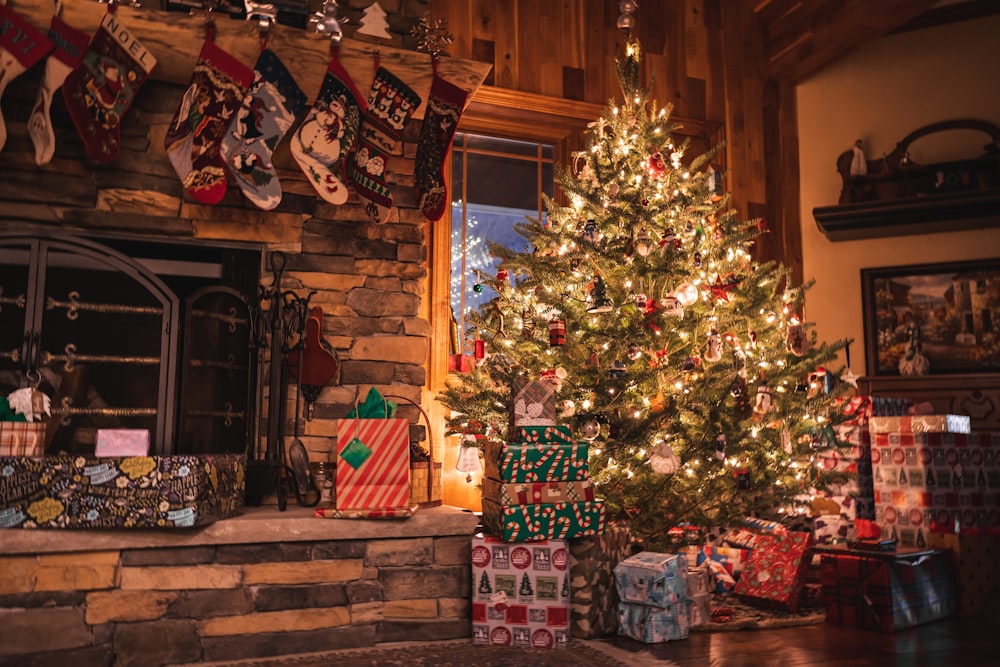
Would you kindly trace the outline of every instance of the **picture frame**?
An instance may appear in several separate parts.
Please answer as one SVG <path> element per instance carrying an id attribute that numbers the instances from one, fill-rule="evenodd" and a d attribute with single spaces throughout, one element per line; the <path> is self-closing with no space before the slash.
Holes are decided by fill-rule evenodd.
<path id="1" fill-rule="evenodd" d="M 925 376 L 1000 373 L 1000 258 L 862 269 L 861 274 L 866 368 L 868 376 Z"/>

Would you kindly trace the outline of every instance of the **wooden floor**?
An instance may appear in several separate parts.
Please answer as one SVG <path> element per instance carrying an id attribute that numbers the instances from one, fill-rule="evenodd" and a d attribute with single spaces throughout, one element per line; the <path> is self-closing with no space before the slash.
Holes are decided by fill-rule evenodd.
<path id="1" fill-rule="evenodd" d="M 650 645 L 619 637 L 602 640 L 614 647 L 616 656 L 634 666 L 655 665 L 686 667 L 772 667 L 994 667 L 1000 665 L 1000 618 L 954 618 L 889 634 L 855 629 L 831 624 L 823 624 L 791 628 L 724 632 L 693 632 L 687 640 Z"/>

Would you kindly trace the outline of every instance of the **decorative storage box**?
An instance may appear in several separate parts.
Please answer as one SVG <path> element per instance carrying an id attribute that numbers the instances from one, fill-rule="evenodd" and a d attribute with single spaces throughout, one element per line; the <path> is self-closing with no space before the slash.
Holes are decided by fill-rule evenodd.
<path id="1" fill-rule="evenodd" d="M 533 505 L 501 505 L 483 497 L 483 524 L 487 531 L 510 542 L 576 538 L 600 534 L 604 530 L 605 514 L 604 502 L 600 500 L 575 503 L 564 503 Z"/>
<path id="2" fill-rule="evenodd" d="M 245 455 L 235 455 L 184 455 L 161 457 L 130 457 L 108 458 L 60 456 L 37 459 L 14 457 L 0 458 L 0 527 L 47 528 L 154 528 L 198 526 L 241 513 L 245 494 Z"/>
<path id="3" fill-rule="evenodd" d="M 472 631 L 474 643 L 534 647 L 565 647 L 569 640 L 569 606 L 570 592 L 567 544 L 562 540 L 542 541 L 525 544 L 509 543 L 495 537 L 479 534 L 472 537 Z"/>
<path id="4" fill-rule="evenodd" d="M 958 599 L 958 613 L 962 616 L 1000 616 L 1000 573 L 997 569 L 997 565 L 1000 561 L 1000 533 L 992 533 L 967 531 L 959 535 L 952 533 L 940 533 L 932 531 L 928 535 L 928 547 L 951 551 L 957 575 Z"/>
<path id="5" fill-rule="evenodd" d="M 513 434 L 518 426 L 542 426 L 555 425 L 556 421 L 555 398 L 555 391 L 551 383 L 539 380 L 516 382 L 512 388 L 512 392 L 509 413 L 509 429 L 510 439 L 513 439 Z"/>
<path id="6" fill-rule="evenodd" d="M 930 550 L 903 552 L 866 552 L 828 547 L 822 550 L 823 593 L 828 622 L 890 632 L 948 617 L 954 614 L 957 606 L 957 593 L 953 576 L 951 559 L 949 552 Z"/>
<path id="7" fill-rule="evenodd" d="M 869 421 L 869 429 L 874 434 L 880 433 L 903 432 L 915 433 L 932 432 L 971 433 L 971 418 L 967 415 L 939 414 L 935 415 L 887 416 L 872 416 Z"/>
<path id="8" fill-rule="evenodd" d="M 666 608 L 661 608 L 638 604 L 618 602 L 618 618 L 619 634 L 647 643 L 660 643 L 685 639 L 689 636 L 691 612 L 690 608 L 691 604 L 690 600 L 684 599 Z"/>
<path id="9" fill-rule="evenodd" d="M 0 456 L 29 457 L 40 457 L 44 455 L 45 432 L 45 422 L 28 422 L 0 421 Z"/>
<path id="10" fill-rule="evenodd" d="M 589 479 L 577 481 L 557 482 L 533 482 L 507 483 L 492 479 L 486 478 L 482 480 L 483 497 L 502 505 L 551 504 L 555 503 L 595 501 L 595 492 L 593 482 Z"/>
<path id="11" fill-rule="evenodd" d="M 647 551 L 636 554 L 619 563 L 614 569 L 618 593 L 622 602 L 664 608 L 668 608 L 686 599 L 688 593 L 687 580 L 688 562 L 685 554 L 667 554 Z"/>
<path id="12" fill-rule="evenodd" d="M 507 482 L 574 481 L 589 480 L 588 441 L 582 441 L 559 444 L 535 443 L 508 443 L 488 441 L 485 448 L 485 469 L 486 477 Z"/>
<path id="13" fill-rule="evenodd" d="M 106 457 L 149 456 L 150 436 L 148 429 L 98 429 L 96 434 L 95 457 Z"/>
<path id="14" fill-rule="evenodd" d="M 750 604 L 776 607 L 796 612 L 809 561 L 807 557 L 810 548 L 811 534 L 803 532 L 789 531 L 790 532 L 760 535 L 744 565 L 743 573 L 732 591 L 742 600 Z"/>
<path id="15" fill-rule="evenodd" d="M 603 534 L 569 540 L 571 600 L 571 636 L 586 639 L 615 634 L 618 627 L 617 608 L 618 598 L 615 581 L 614 568 L 630 555 L 631 534 L 627 525 L 613 525 L 608 526 Z"/>

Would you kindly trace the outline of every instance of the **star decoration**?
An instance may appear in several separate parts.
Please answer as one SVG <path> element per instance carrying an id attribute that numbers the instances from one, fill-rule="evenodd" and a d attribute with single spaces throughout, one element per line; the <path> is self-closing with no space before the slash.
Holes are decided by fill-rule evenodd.
<path id="1" fill-rule="evenodd" d="M 454 42 L 454 36 L 447 31 L 447 22 L 442 19 L 432 19 L 427 15 L 420 19 L 418 24 L 411 29 L 410 34 L 418 39 L 417 50 L 429 54 L 435 59 L 449 46 Z"/>
<path id="2" fill-rule="evenodd" d="M 712 298 L 717 301 L 729 302 L 729 296 L 731 291 L 740 283 L 731 276 L 727 277 L 727 280 L 724 284 L 721 280 L 721 277 L 717 276 L 715 283 L 709 286 Z"/>
<path id="3" fill-rule="evenodd" d="M 853 373 L 852 369 L 848 367 L 846 371 L 840 375 L 839 379 L 843 382 L 852 386 L 856 389 L 858 388 L 857 382 L 859 377 Z"/>

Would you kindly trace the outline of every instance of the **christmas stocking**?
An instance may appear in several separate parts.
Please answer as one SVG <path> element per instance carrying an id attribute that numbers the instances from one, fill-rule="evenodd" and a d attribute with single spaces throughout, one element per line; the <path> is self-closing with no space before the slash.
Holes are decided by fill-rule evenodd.
<path id="1" fill-rule="evenodd" d="M 4 4 L 0 8 L 0 62 L 0 97 L 11 80 L 12 80 L 29 69 L 40 60 L 53 48 L 53 44 L 46 36 Z M 6 126 L 0 114 L 0 150 L 4 146 L 7 135 Z"/>
<path id="2" fill-rule="evenodd" d="M 55 49 L 46 61 L 45 72 L 37 93 L 34 106 L 28 121 L 28 131 L 35 148 L 35 158 L 38 165 L 47 164 L 52 158 L 55 148 L 55 139 L 50 114 L 50 109 L 54 94 L 62 85 L 70 71 L 79 65 L 90 39 L 86 33 L 71 26 L 57 16 L 52 16 L 49 32 L 55 45 Z"/>
<path id="3" fill-rule="evenodd" d="M 377 71 L 367 101 L 367 108 L 361 125 L 361 144 L 348 165 L 348 178 L 364 204 L 366 214 L 375 224 L 386 223 L 392 206 L 392 199 L 385 177 L 385 167 L 388 157 L 397 152 L 406 122 L 421 103 L 420 97 L 404 83 L 381 66 Z"/>
<path id="4" fill-rule="evenodd" d="M 253 71 L 214 44 L 214 31 L 210 30 L 201 50 L 188 87 L 165 135 L 165 147 L 169 158 L 189 195 L 199 203 L 218 204 L 227 190 L 226 173 L 220 150 L 222 138 L 241 105 L 245 92 L 253 80 Z"/>
<path id="5" fill-rule="evenodd" d="M 420 207 L 427 220 L 434 221 L 441 219 L 447 205 L 447 190 L 444 179 L 443 168 L 458 122 L 468 97 L 468 93 L 442 78 L 435 71 L 416 153 L 415 181 L 420 197 Z"/>
<path id="6" fill-rule="evenodd" d="M 121 22 L 116 15 L 113 6 L 109 4 L 109 9 L 83 56 L 82 62 L 68 74 L 63 85 L 63 96 L 68 111 L 89 155 L 98 163 L 111 164 L 120 152 L 120 123 L 133 101 L 135 95 L 156 65 L 156 59 Z"/>
<path id="7" fill-rule="evenodd" d="M 334 57 L 330 62 L 319 93 L 313 107 L 290 141 L 290 148 L 294 158 L 320 196 L 331 204 L 340 205 L 347 201 L 349 194 L 344 178 L 344 167 L 347 156 L 353 152 L 358 138 L 362 115 L 365 111 L 365 105 L 360 93 L 338 59 Z"/>
<path id="8" fill-rule="evenodd" d="M 282 192 L 271 159 L 274 149 L 287 132 L 307 98 L 285 66 L 274 52 L 265 49 L 259 56 L 254 73 L 254 80 L 243 99 L 242 105 L 230 124 L 221 142 L 221 154 L 241 190 L 248 199 L 263 210 L 271 210 L 281 202 Z"/>

